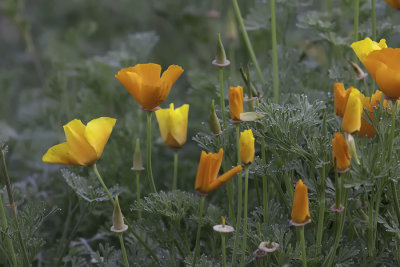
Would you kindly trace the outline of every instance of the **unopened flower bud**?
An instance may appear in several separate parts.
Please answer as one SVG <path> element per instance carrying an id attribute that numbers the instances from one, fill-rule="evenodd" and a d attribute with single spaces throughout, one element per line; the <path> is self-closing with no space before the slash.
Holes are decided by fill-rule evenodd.
<path id="1" fill-rule="evenodd" d="M 348 147 L 349 152 L 351 156 L 352 157 L 353 157 L 358 165 L 360 165 L 360 162 L 358 158 L 357 153 L 355 141 L 352 135 L 351 134 L 347 134 L 346 140 Z"/>
<path id="2" fill-rule="evenodd" d="M 113 216 L 113 226 L 111 227 L 111 231 L 120 233 L 126 231 L 128 228 L 128 226 L 124 224 L 124 221 L 122 213 L 119 205 L 118 196 L 115 197 L 115 202 Z"/>
<path id="3" fill-rule="evenodd" d="M 219 67 L 225 67 L 231 64 L 229 60 L 227 60 L 225 50 L 220 37 L 220 35 L 218 32 L 217 39 L 217 52 L 215 60 L 213 60 L 212 64 Z"/>
<path id="4" fill-rule="evenodd" d="M 138 137 L 136 140 L 136 146 L 134 155 L 133 160 L 133 167 L 130 169 L 136 171 L 140 171 L 144 170 L 144 168 L 142 164 L 141 154 L 140 147 L 140 140 Z"/>
<path id="5" fill-rule="evenodd" d="M 222 133 L 220 123 L 215 110 L 214 104 L 214 100 L 212 100 L 211 108 L 209 118 L 209 122 L 210 128 L 214 135 L 219 135 Z"/>

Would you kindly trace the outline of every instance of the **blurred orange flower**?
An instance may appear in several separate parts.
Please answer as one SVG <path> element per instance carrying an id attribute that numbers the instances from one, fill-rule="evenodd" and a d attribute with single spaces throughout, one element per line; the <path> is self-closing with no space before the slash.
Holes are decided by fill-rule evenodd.
<path id="1" fill-rule="evenodd" d="M 236 174 L 242 170 L 242 168 L 240 165 L 233 168 L 219 177 L 217 178 L 218 173 L 221 165 L 223 154 L 223 149 L 221 148 L 217 154 L 213 153 L 207 153 L 204 151 L 202 151 L 197 173 L 195 185 L 195 190 L 202 194 L 207 194 L 215 190 L 224 184 L 232 178 Z"/>
<path id="2" fill-rule="evenodd" d="M 174 65 L 169 66 L 167 70 L 161 75 L 161 66 L 153 63 L 148 63 L 146 64 L 138 64 L 132 67 L 121 69 L 115 77 L 119 80 L 128 91 L 143 108 L 147 110 L 152 110 L 165 101 L 169 93 L 172 86 L 184 71 L 180 66 Z"/>
<path id="3" fill-rule="evenodd" d="M 390 6 L 396 9 L 400 9 L 400 1 L 398 0 L 385 0 Z"/>

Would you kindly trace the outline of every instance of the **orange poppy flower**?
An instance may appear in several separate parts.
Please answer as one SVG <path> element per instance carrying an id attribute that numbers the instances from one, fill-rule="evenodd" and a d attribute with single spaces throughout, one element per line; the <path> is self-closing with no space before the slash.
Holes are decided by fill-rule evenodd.
<path id="1" fill-rule="evenodd" d="M 147 110 L 152 110 L 165 101 L 170 91 L 172 86 L 184 71 L 180 66 L 174 65 L 169 66 L 167 70 L 161 75 L 161 66 L 153 63 L 148 63 L 146 64 L 138 64 L 132 67 L 121 69 L 115 77 L 119 80 L 128 91 L 143 108 Z"/>
<path id="2" fill-rule="evenodd" d="M 343 117 L 348 99 L 351 91 L 353 87 L 348 88 L 350 89 L 345 90 L 344 85 L 343 83 L 335 83 L 334 86 L 334 106 L 335 114 L 340 117 Z"/>
<path id="3" fill-rule="evenodd" d="M 232 120 L 236 121 L 240 121 L 240 114 L 243 113 L 243 87 L 241 86 L 235 86 L 237 87 L 230 86 L 229 89 L 229 97 L 230 115 Z"/>
<path id="4" fill-rule="evenodd" d="M 395 9 L 400 9 L 400 1 L 398 0 L 385 0 L 389 5 Z"/>
<path id="5" fill-rule="evenodd" d="M 336 160 L 336 166 L 339 171 L 344 171 L 348 169 L 350 165 L 350 155 L 347 143 L 342 133 L 338 132 L 334 134 L 334 138 L 332 139 L 333 153 L 332 158 L 333 156 L 333 160 Z"/>
<path id="6" fill-rule="evenodd" d="M 204 151 L 202 151 L 197 173 L 195 185 L 195 190 L 202 194 L 207 194 L 215 190 L 224 184 L 232 178 L 236 174 L 242 170 L 242 168 L 240 165 L 233 168 L 219 177 L 217 178 L 218 173 L 221 165 L 223 154 L 223 149 L 221 148 L 218 153 L 207 153 Z"/>
<path id="7" fill-rule="evenodd" d="M 309 206 L 308 195 L 308 190 L 307 186 L 303 183 L 301 179 L 300 178 L 296 184 L 294 196 L 294 201 L 293 203 L 291 217 L 293 222 L 300 224 L 307 222 L 310 218 Z"/>

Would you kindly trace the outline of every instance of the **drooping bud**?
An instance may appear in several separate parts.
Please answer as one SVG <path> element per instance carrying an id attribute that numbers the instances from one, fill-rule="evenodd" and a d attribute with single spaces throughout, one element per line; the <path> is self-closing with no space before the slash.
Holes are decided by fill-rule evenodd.
<path id="1" fill-rule="evenodd" d="M 350 63 L 357 76 L 356 80 L 361 80 L 366 78 L 368 74 L 363 71 L 358 65 L 358 64 L 355 63 L 351 61 L 348 63 Z"/>
<path id="2" fill-rule="evenodd" d="M 138 137 L 136 140 L 136 146 L 134 155 L 133 160 L 133 167 L 130 169 L 136 171 L 140 171 L 144 170 L 143 164 L 142 163 L 140 147 L 140 140 Z"/>
<path id="3" fill-rule="evenodd" d="M 209 117 L 209 121 L 210 129 L 213 133 L 215 135 L 219 135 L 222 133 L 220 123 L 216 113 L 214 104 L 215 102 L 216 101 L 212 100 L 210 113 Z"/>
<path id="4" fill-rule="evenodd" d="M 351 156 L 352 157 L 353 157 L 358 165 L 360 165 L 360 163 L 357 154 L 356 146 L 355 141 L 352 135 L 351 134 L 347 134 L 346 140 L 348 147 L 349 152 Z"/>
<path id="5" fill-rule="evenodd" d="M 218 32 L 217 39 L 217 51 L 215 60 L 212 61 L 212 64 L 219 67 L 225 67 L 230 65 L 230 61 L 228 59 L 227 61 L 225 50 L 220 37 L 220 35 Z"/>
<path id="6" fill-rule="evenodd" d="M 115 197 L 115 202 L 113 216 L 113 226 L 111 227 L 111 231 L 120 233 L 126 231 L 128 228 L 128 226 L 124 224 L 124 221 L 122 213 L 119 205 L 118 196 Z"/>

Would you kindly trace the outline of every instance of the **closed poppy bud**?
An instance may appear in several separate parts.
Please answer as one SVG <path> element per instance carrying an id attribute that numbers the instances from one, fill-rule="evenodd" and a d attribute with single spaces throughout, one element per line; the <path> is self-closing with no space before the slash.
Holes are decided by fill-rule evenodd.
<path id="1" fill-rule="evenodd" d="M 120 207 L 118 199 L 118 197 L 115 197 L 114 211 L 113 214 L 113 226 L 111 227 L 111 231 L 116 232 L 123 232 L 127 230 L 128 228 L 128 226 L 124 224 L 124 221 L 122 213 Z"/>
<path id="2" fill-rule="evenodd" d="M 91 121 L 85 126 L 80 120 L 75 119 L 63 126 L 66 138 L 66 142 L 54 146 L 49 149 L 42 158 L 43 162 L 58 164 L 73 165 L 90 166 L 94 164 L 98 161 L 102 154 L 117 119 L 102 117 Z"/>
<path id="3" fill-rule="evenodd" d="M 220 37 L 220 35 L 218 32 L 217 39 L 217 51 L 215 60 L 211 63 L 219 67 L 224 67 L 229 65 L 231 61 L 227 60 L 225 50 Z"/>
<path id="4" fill-rule="evenodd" d="M 250 129 L 242 132 L 241 131 L 240 138 L 240 154 L 241 162 L 246 165 L 250 164 L 253 162 L 255 155 L 255 150 L 254 146 L 255 140 L 251 129 Z"/>
<path id="5" fill-rule="evenodd" d="M 169 66 L 167 70 L 161 75 L 161 66 L 153 63 L 148 63 L 146 64 L 138 64 L 132 67 L 121 69 L 115 77 L 120 81 L 127 90 L 144 109 L 148 110 L 152 110 L 165 101 L 170 91 L 172 86 L 184 71 L 180 66 L 174 65 Z"/>
<path id="6" fill-rule="evenodd" d="M 214 104 L 214 100 L 212 100 L 211 108 L 209 117 L 209 121 L 210 129 L 214 135 L 218 135 L 222 133 L 221 128 L 219 120 L 216 113 Z"/>
<path id="7" fill-rule="evenodd" d="M 360 93 L 353 90 L 350 94 L 349 98 L 347 102 L 345 111 L 342 122 L 342 127 L 344 131 L 350 134 L 354 133 L 359 131 L 361 127 L 361 118 L 363 111 L 363 107 L 362 103 L 360 99 Z"/>
<path id="8" fill-rule="evenodd" d="M 297 224 L 302 224 L 307 223 L 310 219 L 309 205 L 308 196 L 308 190 L 307 186 L 303 183 L 301 179 L 300 178 L 296 184 L 296 186 L 294 196 L 294 201 L 293 203 L 291 217 L 293 222 Z"/>
<path id="9" fill-rule="evenodd" d="M 189 106 L 190 105 L 186 104 L 174 110 L 174 105 L 172 102 L 169 109 L 160 109 L 155 112 L 159 126 L 161 134 L 162 139 L 166 146 L 175 149 L 179 149 L 185 144 L 187 136 L 187 130 L 188 116 Z"/>
<path id="10" fill-rule="evenodd" d="M 335 114 L 340 117 L 343 117 L 344 115 L 345 110 L 346 106 L 352 87 L 347 90 L 345 90 L 344 85 L 343 83 L 335 83 L 334 86 L 334 106 Z"/>
<path id="11" fill-rule="evenodd" d="M 233 168 L 227 172 L 223 174 L 217 178 L 218 173 L 221 165 L 223 154 L 223 149 L 221 148 L 217 154 L 213 153 L 207 153 L 204 151 L 202 151 L 197 173 L 196 178 L 195 186 L 195 190 L 201 194 L 207 194 L 215 190 L 224 184 L 232 178 L 236 174 L 242 170 L 242 168 L 240 165 Z"/>
<path id="12" fill-rule="evenodd" d="M 235 121 L 240 121 L 240 114 L 243 113 L 243 86 L 239 86 L 235 87 L 231 86 L 229 88 L 229 97 L 230 115 L 232 120 Z"/>
<path id="13" fill-rule="evenodd" d="M 398 0 L 385 0 L 392 8 L 396 9 L 400 9 L 400 1 Z"/>
<path id="14" fill-rule="evenodd" d="M 333 153 L 333 160 L 336 160 L 336 166 L 338 170 L 338 171 L 345 172 L 349 168 L 350 164 L 350 155 L 346 141 L 342 133 L 338 132 L 334 134 L 334 138 L 332 139 Z"/>

